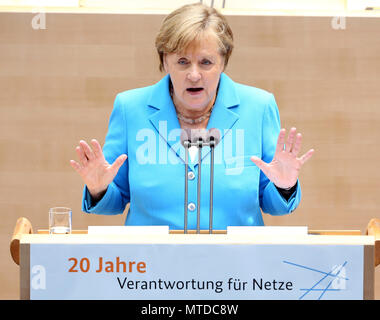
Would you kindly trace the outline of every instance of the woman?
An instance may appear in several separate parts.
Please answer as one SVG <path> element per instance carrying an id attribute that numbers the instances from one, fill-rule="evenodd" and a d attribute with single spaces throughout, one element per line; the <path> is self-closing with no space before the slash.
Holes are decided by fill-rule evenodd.
<path id="1" fill-rule="evenodd" d="M 167 76 L 152 86 L 126 91 L 117 95 L 109 124 L 109 129 L 103 150 L 96 140 L 91 140 L 91 147 L 83 140 L 76 149 L 80 162 L 71 160 L 71 165 L 81 176 L 85 184 L 83 199 L 83 211 L 90 213 L 109 214 L 123 213 L 126 204 L 131 203 L 125 225 L 168 225 L 172 229 L 183 229 L 184 179 L 184 150 L 180 142 L 180 129 L 218 128 L 222 136 L 216 149 L 213 229 L 224 229 L 228 226 L 247 225 L 264 225 L 261 211 L 275 215 L 290 213 L 298 206 L 301 194 L 298 176 L 300 168 L 314 153 L 310 149 L 305 155 L 298 157 L 301 146 L 301 135 L 292 127 L 285 142 L 285 130 L 280 128 L 278 109 L 273 95 L 263 90 L 236 83 L 223 73 L 233 49 L 233 34 L 225 18 L 214 9 L 200 4 L 182 6 L 166 17 L 156 39 L 156 46 L 160 61 L 160 70 L 165 71 Z M 195 229 L 196 222 L 197 180 L 198 164 L 189 163 L 188 228 Z M 201 201 L 201 229 L 208 229 L 209 190 L 203 186 Z M 210 153 L 205 148 L 202 155 L 202 185 L 207 186 L 209 179 L 209 163 Z"/>

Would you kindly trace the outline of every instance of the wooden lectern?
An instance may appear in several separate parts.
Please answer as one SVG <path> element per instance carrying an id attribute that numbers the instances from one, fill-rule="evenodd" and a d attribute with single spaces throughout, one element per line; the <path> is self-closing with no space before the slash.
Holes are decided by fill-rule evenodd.
<path id="1" fill-rule="evenodd" d="M 379 248 L 380 234 L 380 224 L 378 219 L 371 219 L 364 236 L 359 231 L 325 231 L 311 230 L 305 235 L 278 235 L 228 234 L 224 231 L 216 231 L 212 234 L 184 234 L 180 231 L 172 231 L 168 234 L 152 235 L 99 235 L 89 234 L 85 231 L 74 231 L 68 235 L 50 235 L 45 229 L 33 234 L 30 222 L 23 217 L 17 221 L 11 244 L 11 253 L 15 262 L 20 265 L 20 299 L 107 299 L 154 300 L 198 300 L 309 299 L 374 299 L 374 269 L 380 262 Z"/>

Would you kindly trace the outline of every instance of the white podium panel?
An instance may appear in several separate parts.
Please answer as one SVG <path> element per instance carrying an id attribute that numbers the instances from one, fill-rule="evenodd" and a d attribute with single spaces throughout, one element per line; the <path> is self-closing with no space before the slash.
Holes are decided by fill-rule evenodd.
<path id="1" fill-rule="evenodd" d="M 130 235 L 126 236 L 56 235 L 29 235 L 22 238 L 21 245 L 21 296 L 26 299 L 107 299 L 152 300 L 219 300 L 288 299 L 296 300 L 313 299 L 373 299 L 373 249 L 373 237 L 363 236 L 331 236 L 263 237 L 216 235 L 164 235 L 146 236 Z"/>

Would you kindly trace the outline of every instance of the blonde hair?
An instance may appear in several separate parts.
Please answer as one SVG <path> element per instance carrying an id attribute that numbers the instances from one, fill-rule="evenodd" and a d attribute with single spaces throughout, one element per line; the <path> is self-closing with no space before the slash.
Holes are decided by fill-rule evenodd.
<path id="1" fill-rule="evenodd" d="M 183 6 L 169 14 L 164 20 L 157 36 L 155 43 L 160 62 L 159 67 L 160 71 L 164 71 L 163 60 L 165 53 L 180 53 L 185 52 L 188 47 L 192 42 L 201 40 L 207 35 L 211 35 L 215 37 L 219 46 L 219 52 L 224 58 L 224 67 L 226 67 L 233 48 L 233 33 L 225 17 L 215 9 L 199 3 L 196 3 Z"/>

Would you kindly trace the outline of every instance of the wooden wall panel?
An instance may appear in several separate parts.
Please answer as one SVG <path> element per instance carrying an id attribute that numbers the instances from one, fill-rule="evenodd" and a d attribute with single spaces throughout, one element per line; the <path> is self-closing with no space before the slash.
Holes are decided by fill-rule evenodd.
<path id="1" fill-rule="evenodd" d="M 75 157 L 75 147 L 79 140 L 97 138 L 103 143 L 115 95 L 124 90 L 149 85 L 160 79 L 153 41 L 164 16 L 156 15 L 46 13 L 46 30 L 35 30 L 31 27 L 32 13 L 0 13 L 0 210 L 2 217 L 0 228 L 0 299 L 17 299 L 19 295 L 18 268 L 11 259 L 8 246 L 16 219 L 22 215 L 31 220 L 35 229 L 48 227 L 48 208 L 62 204 L 73 208 L 73 225 L 75 229 L 85 228 L 89 225 L 122 225 L 126 215 L 112 217 L 81 214 L 82 181 L 69 165 L 69 160 Z M 226 72 L 236 81 L 266 89 L 275 94 L 284 127 L 296 126 L 304 135 L 304 151 L 312 147 L 316 149 L 315 155 L 300 173 L 303 197 L 300 207 L 292 214 L 280 217 L 264 216 L 267 225 L 306 225 L 313 229 L 360 229 L 363 233 L 370 218 L 379 217 L 380 197 L 380 174 L 378 170 L 380 131 L 380 37 L 380 19 L 347 17 L 345 30 L 334 30 L 331 26 L 332 17 L 240 16 L 228 16 L 235 35 L 235 49 Z M 380 299 L 380 282 L 376 276 L 376 297 Z"/>

